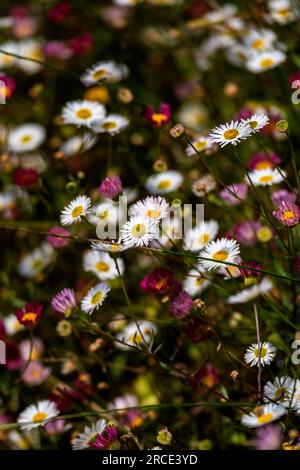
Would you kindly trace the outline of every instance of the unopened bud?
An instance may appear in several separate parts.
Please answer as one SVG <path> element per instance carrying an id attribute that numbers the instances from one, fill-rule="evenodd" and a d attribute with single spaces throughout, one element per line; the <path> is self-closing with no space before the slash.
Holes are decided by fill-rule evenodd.
<path id="1" fill-rule="evenodd" d="M 118 91 L 118 98 L 121 102 L 126 104 L 130 103 L 133 99 L 133 95 L 130 89 L 126 88 L 120 88 Z"/>
<path id="2" fill-rule="evenodd" d="M 183 124 L 179 123 L 176 123 L 170 130 L 170 135 L 175 139 L 183 136 L 185 132 L 185 128 L 184 128 Z"/>
<path id="3" fill-rule="evenodd" d="M 235 370 L 232 370 L 230 374 L 231 379 L 234 381 L 236 381 L 237 377 L 238 379 L 239 373 L 239 372 Z"/>
<path id="4" fill-rule="evenodd" d="M 171 432 L 166 428 L 168 427 L 164 427 L 164 428 L 158 431 L 157 436 L 157 441 L 159 444 L 166 445 L 170 444 L 172 440 L 172 436 Z"/>
<path id="5" fill-rule="evenodd" d="M 281 120 L 276 123 L 276 130 L 281 133 L 286 133 L 288 129 L 289 126 L 287 121 L 285 120 Z"/>

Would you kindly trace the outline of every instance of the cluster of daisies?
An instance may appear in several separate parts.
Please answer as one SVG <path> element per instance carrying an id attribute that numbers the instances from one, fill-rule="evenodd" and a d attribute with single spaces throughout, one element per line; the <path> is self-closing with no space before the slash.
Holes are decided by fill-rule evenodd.
<path id="1" fill-rule="evenodd" d="M 231 65 L 235 66 L 244 67 L 251 73 L 261 73 L 274 68 L 285 62 L 286 58 L 284 45 L 278 39 L 274 31 L 265 27 L 259 27 L 238 17 L 238 10 L 236 6 L 232 4 L 227 4 L 212 12 L 209 12 L 200 19 L 199 24 L 196 21 L 190 26 L 194 28 L 201 27 L 209 27 L 212 31 L 208 37 L 202 43 L 200 47 L 196 52 L 196 61 L 200 69 L 205 71 L 212 67 L 213 57 L 217 51 L 224 50 L 227 59 Z M 291 0 L 270 0 L 268 3 L 268 11 L 265 15 L 265 19 L 267 23 L 276 23 L 283 25 L 296 21 L 299 17 L 300 13 L 299 7 Z"/>

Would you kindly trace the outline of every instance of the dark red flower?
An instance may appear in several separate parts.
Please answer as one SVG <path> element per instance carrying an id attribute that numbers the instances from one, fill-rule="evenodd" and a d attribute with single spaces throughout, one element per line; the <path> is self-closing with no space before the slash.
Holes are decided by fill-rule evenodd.
<path id="1" fill-rule="evenodd" d="M 75 401 L 79 399 L 79 395 L 76 391 L 71 388 L 64 386 L 57 386 L 52 392 L 49 396 L 49 400 L 55 403 L 60 412 L 63 412 L 67 410 L 74 402 Z"/>
<path id="2" fill-rule="evenodd" d="M 32 327 L 36 326 L 40 319 L 43 308 L 43 304 L 33 303 L 27 303 L 24 308 L 15 310 L 15 314 L 20 324 L 21 324 L 26 327 Z"/>
<path id="3" fill-rule="evenodd" d="M 251 261 L 246 264 L 242 263 L 245 268 L 239 267 L 239 270 L 241 274 L 244 279 L 254 278 L 258 278 L 262 276 L 261 270 L 263 270 L 264 266 L 260 264 L 255 261 Z M 256 271 L 256 269 L 260 270 L 261 271 Z M 249 268 L 251 269 L 247 269 L 247 267 Z"/>
<path id="4" fill-rule="evenodd" d="M 219 383 L 220 379 L 218 369 L 211 364 L 207 364 L 201 368 L 191 377 L 190 381 L 192 388 L 200 392 L 206 391 L 212 388 Z"/>
<path id="5" fill-rule="evenodd" d="M 11 98 L 16 88 L 16 81 L 11 77 L 4 75 L 0 75 L 0 102 L 2 103 L 6 101 L 7 99 Z"/>
<path id="6" fill-rule="evenodd" d="M 13 176 L 13 181 L 15 185 L 26 188 L 32 186 L 37 182 L 38 178 L 38 174 L 35 169 L 29 168 L 18 168 L 14 171 Z"/>
<path id="7" fill-rule="evenodd" d="M 140 282 L 140 288 L 148 293 L 159 294 L 164 294 L 170 291 L 174 284 L 174 279 L 173 274 L 168 268 L 158 267 L 151 273 L 145 276 Z"/>
<path id="8" fill-rule="evenodd" d="M 62 1 L 58 3 L 55 6 L 48 10 L 47 14 L 47 18 L 51 21 L 55 23 L 61 23 L 65 21 L 70 15 L 72 10 L 72 7 L 70 3 L 66 1 Z"/>
<path id="9" fill-rule="evenodd" d="M 161 127 L 169 122 L 171 118 L 171 109 L 169 104 L 165 103 L 161 103 L 159 109 L 159 111 L 157 111 L 151 106 L 147 106 L 145 110 L 145 119 L 152 124 L 157 127 Z"/>
<path id="10" fill-rule="evenodd" d="M 101 434 L 96 434 L 95 438 L 91 441 L 90 446 L 98 450 L 112 449 L 116 449 L 119 447 L 118 436 L 118 432 L 115 426 L 113 426 L 107 425 L 104 430 Z"/>
<path id="11" fill-rule="evenodd" d="M 93 37 L 89 32 L 85 32 L 69 40 L 69 46 L 75 55 L 76 54 L 84 54 L 90 51 L 93 45 Z"/>
<path id="12" fill-rule="evenodd" d="M 192 317 L 189 321 L 187 329 L 187 335 L 194 343 L 198 343 L 204 341 L 212 336 L 212 331 L 209 325 L 203 320 L 198 318 Z"/>

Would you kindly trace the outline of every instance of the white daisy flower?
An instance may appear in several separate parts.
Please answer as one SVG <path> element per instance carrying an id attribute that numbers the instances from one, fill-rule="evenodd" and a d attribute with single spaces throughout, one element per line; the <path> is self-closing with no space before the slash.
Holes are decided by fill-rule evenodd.
<path id="1" fill-rule="evenodd" d="M 98 204 L 93 206 L 92 211 L 87 217 L 90 223 L 95 224 L 93 225 L 102 224 L 100 225 L 115 224 L 118 220 L 119 214 L 119 210 L 117 205 L 110 201 L 106 202 L 102 202 Z"/>
<path id="2" fill-rule="evenodd" d="M 84 256 L 83 263 L 84 270 L 90 272 L 94 273 L 99 279 L 105 281 L 105 280 L 114 279 L 118 277 L 124 273 L 124 263 L 122 259 L 114 260 L 108 253 L 92 250 L 87 252 Z M 116 261 L 118 265 L 118 269 L 117 268 L 115 263 Z M 119 268 L 119 274 L 118 272 Z"/>
<path id="3" fill-rule="evenodd" d="M 26 123 L 13 129 L 8 132 L 8 147 L 11 152 L 19 153 L 28 152 L 35 150 L 45 141 L 46 133 L 44 127 L 39 124 L 35 123 Z"/>
<path id="4" fill-rule="evenodd" d="M 95 133 L 107 133 L 113 136 L 119 134 L 123 130 L 128 127 L 129 121 L 126 117 L 118 114 L 108 114 L 104 119 L 100 120 L 96 120 L 92 123 L 91 128 Z"/>
<path id="5" fill-rule="evenodd" d="M 208 259 L 200 259 L 200 265 L 206 270 L 210 271 L 224 266 L 223 262 L 229 263 L 233 263 L 236 256 L 238 256 L 240 252 L 240 247 L 236 240 L 224 238 L 212 241 L 207 244 L 204 249 L 200 252 L 199 256 Z"/>
<path id="6" fill-rule="evenodd" d="M 168 170 L 170 171 L 163 172 L 156 174 L 150 176 L 146 181 L 145 186 L 148 191 L 153 194 L 166 194 L 177 190 L 183 181 L 183 176 L 180 172 L 173 170 Z"/>
<path id="7" fill-rule="evenodd" d="M 40 274 L 46 267 L 50 265 L 53 260 L 55 255 L 55 251 L 51 244 L 44 242 L 38 247 L 34 249 L 31 253 L 26 255 L 22 257 L 18 265 L 17 270 L 19 275 L 25 278 L 33 278 Z"/>
<path id="8" fill-rule="evenodd" d="M 251 56 L 251 50 L 240 43 L 236 43 L 226 50 L 226 56 L 229 62 L 234 65 L 237 66 L 243 66 L 246 62 Z"/>
<path id="9" fill-rule="evenodd" d="M 291 384 L 289 385 L 288 392 L 287 391 L 288 398 L 292 408 L 299 413 L 300 413 L 300 380 L 298 379 L 296 380 L 292 380 Z"/>
<path id="10" fill-rule="evenodd" d="M 276 34 L 272 30 L 264 28 L 260 28 L 262 29 L 248 31 L 246 36 L 244 40 L 246 47 L 250 48 L 255 53 L 268 50 L 273 48 L 273 44 L 276 39 Z"/>
<path id="11" fill-rule="evenodd" d="M 125 328 L 122 332 L 118 333 L 117 339 L 127 344 L 123 344 L 118 342 L 115 343 L 116 347 L 122 350 L 131 350 L 130 346 L 140 347 L 144 344 L 149 345 L 157 331 L 157 327 L 154 323 L 147 321 L 139 321 L 137 322 L 130 322 Z"/>
<path id="12" fill-rule="evenodd" d="M 186 154 L 189 156 L 195 155 L 197 154 L 196 149 L 198 152 L 202 152 L 208 150 L 213 146 L 213 142 L 212 141 L 208 136 L 200 135 L 199 136 L 195 138 L 192 142 L 193 147 L 192 145 L 188 145 L 186 149 Z"/>
<path id="13" fill-rule="evenodd" d="M 0 52 L 0 70 L 4 69 L 9 68 L 16 65 L 17 61 L 17 60 L 14 56 L 5 54 L 2 52 Z M 0 49 L 8 53 L 15 54 L 19 53 L 18 52 L 18 46 L 16 42 L 12 41 L 8 41 L 6 42 L 1 44 Z"/>
<path id="14" fill-rule="evenodd" d="M 183 228 L 182 218 L 177 216 L 173 216 L 162 219 L 161 230 L 159 236 L 152 244 L 160 248 L 163 246 L 171 246 L 173 245 L 172 241 L 178 240 L 182 240 L 182 236 Z"/>
<path id="15" fill-rule="evenodd" d="M 25 39 L 17 43 L 17 54 L 21 56 L 25 57 L 29 59 L 34 59 L 34 61 L 30 60 L 16 59 L 17 66 L 21 69 L 26 73 L 31 74 L 39 72 L 43 68 L 43 64 L 36 62 L 35 61 L 43 61 L 44 57 L 43 58 L 42 43 L 34 39 Z"/>
<path id="16" fill-rule="evenodd" d="M 252 412 L 248 414 L 244 414 L 241 419 L 241 423 L 245 426 L 250 428 L 254 428 L 262 426 L 268 424 L 281 418 L 286 412 L 284 408 L 276 404 L 266 404 L 261 407 L 261 411 L 259 415 Z"/>
<path id="17" fill-rule="evenodd" d="M 224 22 L 235 16 L 237 12 L 237 8 L 235 5 L 231 4 L 226 4 L 224 5 L 219 7 L 215 9 L 210 11 L 204 15 L 203 14 L 202 18 L 206 25 L 207 24 L 214 24 Z"/>
<path id="18" fill-rule="evenodd" d="M 246 63 L 246 67 L 250 72 L 257 73 L 263 72 L 270 69 L 274 68 L 286 61 L 286 56 L 283 52 L 276 50 L 272 50 L 274 51 L 262 52 L 263 53 L 253 55 Z"/>
<path id="19" fill-rule="evenodd" d="M 106 420 L 102 419 L 101 419 L 96 422 L 91 424 L 90 426 L 86 426 L 84 427 L 84 431 L 77 436 L 72 442 L 72 449 L 75 450 L 81 450 L 85 449 L 90 448 L 90 444 L 95 438 L 96 434 L 102 434 L 106 426 Z"/>
<path id="20" fill-rule="evenodd" d="M 249 118 L 245 120 L 242 121 L 246 123 L 247 124 L 249 124 L 251 128 L 253 133 L 255 133 L 259 131 L 263 128 L 268 124 L 270 120 L 268 116 L 265 114 L 257 115 L 259 114 L 255 114 Z"/>
<path id="21" fill-rule="evenodd" d="M 268 5 L 269 11 L 269 15 L 268 17 L 270 21 L 274 21 L 280 24 L 286 24 L 294 21 L 299 18 L 300 14 L 299 8 L 297 6 L 294 1 L 288 0 L 269 0 Z"/>
<path id="22" fill-rule="evenodd" d="M 200 295 L 208 286 L 211 282 L 201 275 L 203 274 L 200 269 L 193 268 L 188 272 L 187 276 L 183 282 L 183 290 L 187 292 L 190 296 L 195 297 L 196 295 Z"/>
<path id="23" fill-rule="evenodd" d="M 96 309 L 98 309 L 103 303 L 107 295 L 110 290 L 110 288 L 106 282 L 102 282 L 91 288 L 81 302 L 81 308 L 85 313 L 90 314 Z"/>
<path id="24" fill-rule="evenodd" d="M 3 318 L 3 322 L 6 334 L 10 336 L 11 336 L 23 329 L 24 329 L 24 326 L 20 324 L 15 315 L 16 314 L 11 314 Z"/>
<path id="25" fill-rule="evenodd" d="M 244 356 L 245 362 L 252 367 L 258 365 L 259 361 L 259 355 L 260 357 L 261 366 L 269 365 L 274 359 L 276 355 L 276 348 L 270 343 L 266 341 L 260 344 L 254 343 L 249 347 L 248 347 Z"/>
<path id="26" fill-rule="evenodd" d="M 91 249 L 95 251 L 115 253 L 121 252 L 126 250 L 127 248 L 124 244 L 123 245 L 119 239 L 118 241 L 104 242 L 95 242 L 91 243 Z"/>
<path id="27" fill-rule="evenodd" d="M 208 221 L 204 221 L 196 227 L 189 229 L 184 238 L 184 246 L 186 250 L 197 251 L 201 250 L 205 245 L 214 239 L 217 235 L 219 228 L 219 226 L 217 222 L 213 220 Z"/>
<path id="28" fill-rule="evenodd" d="M 250 183 L 249 179 L 250 179 L 254 186 L 270 186 L 272 185 L 281 183 L 284 179 L 285 176 L 286 178 L 286 174 L 282 169 L 279 173 L 279 170 L 275 168 L 265 168 L 261 169 L 258 169 L 251 172 L 246 176 L 246 180 L 249 185 Z"/>
<path id="29" fill-rule="evenodd" d="M 97 102 L 88 100 L 75 100 L 67 103 L 64 107 L 62 111 L 62 117 L 65 124 L 73 124 L 78 127 L 83 126 L 91 127 L 92 123 L 96 120 L 103 120 L 105 116 L 105 107 L 101 104 Z"/>
<path id="30" fill-rule="evenodd" d="M 62 225 L 69 225 L 80 221 L 82 217 L 86 216 L 87 214 L 91 212 L 91 199 L 84 195 L 77 197 L 68 204 L 63 210 L 61 214 L 60 219 Z"/>
<path id="31" fill-rule="evenodd" d="M 91 149 L 97 142 L 97 138 L 92 134 L 86 131 L 82 136 L 77 135 L 73 136 L 67 140 L 61 145 L 60 150 L 66 157 L 70 157 L 74 155 L 79 154 Z"/>
<path id="32" fill-rule="evenodd" d="M 158 233 L 158 226 L 156 222 L 149 218 L 147 218 L 140 216 L 136 216 L 138 217 L 133 217 L 126 223 L 121 227 L 121 239 L 125 246 L 128 247 L 136 246 L 139 247 L 144 246 L 148 246 L 150 241 L 157 237 Z"/>
<path id="33" fill-rule="evenodd" d="M 281 377 L 276 377 L 273 383 L 269 381 L 265 384 L 264 389 L 264 402 L 275 402 L 287 409 L 290 405 L 291 399 L 289 399 L 288 394 L 289 387 L 293 384 L 293 380 L 288 376 Z"/>
<path id="34" fill-rule="evenodd" d="M 273 287 L 272 282 L 267 278 L 263 278 L 261 282 L 250 287 L 242 290 L 228 297 L 227 301 L 229 304 L 233 304 L 246 303 L 252 300 L 260 295 L 266 295 Z"/>
<path id="35" fill-rule="evenodd" d="M 250 126 L 244 122 L 240 121 L 233 121 L 233 119 L 230 123 L 226 123 L 221 125 L 214 128 L 209 135 L 212 141 L 218 143 L 222 147 L 223 147 L 230 143 L 235 145 L 241 141 L 241 140 L 246 139 L 252 134 L 252 130 Z"/>
<path id="36" fill-rule="evenodd" d="M 59 415 L 59 411 L 55 403 L 49 400 L 42 400 L 35 404 L 29 405 L 26 409 L 21 412 L 17 420 L 20 425 L 21 429 L 30 430 L 42 426 L 49 420 Z"/>
<path id="37" fill-rule="evenodd" d="M 157 222 L 163 219 L 168 216 L 169 210 L 169 204 L 166 199 L 160 196 L 157 197 L 149 196 L 144 199 L 137 202 L 130 207 L 129 212 L 130 217 L 140 216 L 146 218 L 148 217 L 154 221 Z"/>
<path id="38" fill-rule="evenodd" d="M 87 69 L 81 77 L 81 81 L 84 85 L 88 87 L 98 83 L 104 81 L 111 83 L 119 82 L 128 75 L 128 69 L 126 65 L 122 64 L 118 64 L 113 61 L 100 61 L 92 66 L 91 68 Z"/>

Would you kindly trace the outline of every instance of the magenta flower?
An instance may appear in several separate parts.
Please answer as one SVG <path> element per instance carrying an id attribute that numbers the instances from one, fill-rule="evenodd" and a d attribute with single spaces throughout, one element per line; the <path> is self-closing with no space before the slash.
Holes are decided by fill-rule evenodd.
<path id="1" fill-rule="evenodd" d="M 70 15 L 72 10 L 72 7 L 70 3 L 66 1 L 62 1 L 58 3 L 55 6 L 48 10 L 47 14 L 47 18 L 54 23 L 61 23 L 65 21 Z"/>
<path id="2" fill-rule="evenodd" d="M 275 450 L 279 448 L 281 443 L 281 430 L 279 425 L 275 424 L 270 424 L 263 427 L 258 430 L 255 442 L 255 448 L 258 450 Z"/>
<path id="3" fill-rule="evenodd" d="M 249 109 L 251 108 L 244 107 L 240 109 L 236 115 L 235 113 L 234 120 L 239 120 L 244 119 L 246 120 L 250 118 L 253 114 L 253 110 Z"/>
<path id="4" fill-rule="evenodd" d="M 55 295 L 51 301 L 51 306 L 53 310 L 57 313 L 67 317 L 71 314 L 72 310 L 72 309 L 76 307 L 76 302 L 75 293 L 73 289 L 70 289 L 66 288 L 61 291 Z"/>
<path id="5" fill-rule="evenodd" d="M 278 206 L 277 210 L 272 212 L 272 215 L 279 221 L 284 225 L 287 227 L 293 227 L 298 224 L 298 223 L 300 219 L 300 209 L 295 203 L 287 201 L 288 202 L 282 201 L 280 205 Z"/>
<path id="6" fill-rule="evenodd" d="M 161 103 L 158 111 L 157 111 L 151 106 L 147 106 L 145 110 L 145 119 L 150 123 L 157 127 L 161 127 L 169 122 L 171 118 L 171 109 L 169 104 L 165 103 Z"/>
<path id="7" fill-rule="evenodd" d="M 52 227 L 49 231 L 49 234 L 58 235 L 62 236 L 62 237 L 50 236 L 52 235 L 47 236 L 47 241 L 55 248 L 60 248 L 68 245 L 69 243 L 69 239 L 64 237 L 68 237 L 70 236 L 70 232 L 64 228 L 59 226 L 54 226 L 56 227 Z"/>
<path id="8" fill-rule="evenodd" d="M 178 319 L 182 319 L 188 316 L 193 308 L 194 305 L 193 300 L 187 292 L 183 291 L 182 291 L 174 298 L 170 305 L 169 310 L 170 314 L 175 318 Z"/>
<path id="9" fill-rule="evenodd" d="M 100 194 L 104 197 L 112 199 L 122 192 L 122 184 L 121 180 L 119 176 L 113 176 L 111 177 L 106 177 L 101 183 L 98 190 L 99 190 Z"/>
<path id="10" fill-rule="evenodd" d="M 279 206 L 284 200 L 287 203 L 295 203 L 297 199 L 297 197 L 295 193 L 294 192 L 290 192 L 284 189 L 280 189 L 282 190 L 275 191 L 272 193 L 271 198 L 272 201 L 275 206 Z"/>
<path id="11" fill-rule="evenodd" d="M 90 51 L 93 45 L 93 39 L 92 35 L 88 32 L 83 32 L 83 33 L 69 40 L 69 46 L 75 55 L 78 54 L 84 54 Z"/>
<path id="12" fill-rule="evenodd" d="M 140 282 L 140 288 L 148 293 L 159 294 L 164 294 L 170 291 L 173 286 L 174 282 L 173 273 L 169 269 L 162 267 L 158 267 L 152 272 L 144 277 Z"/>
<path id="13" fill-rule="evenodd" d="M 271 151 L 267 154 L 264 152 L 259 152 L 251 156 L 247 164 L 249 171 L 251 171 L 268 168 L 274 168 L 278 165 L 282 163 L 281 159 L 276 153 Z"/>
<path id="14" fill-rule="evenodd" d="M 257 242 L 257 231 L 259 230 L 260 226 L 260 222 L 256 221 L 246 221 L 235 225 L 235 226 L 233 230 L 234 236 L 239 243 L 246 246 L 254 246 Z"/>
<path id="15" fill-rule="evenodd" d="M 12 97 L 13 94 L 16 88 L 16 83 L 15 79 L 9 76 L 0 74 L 0 79 L 1 84 L 0 91 L 0 96 L 1 100 L 6 100 Z"/>
<path id="16" fill-rule="evenodd" d="M 219 374 L 218 369 L 211 364 L 207 364 L 200 369 L 191 377 L 190 381 L 192 388 L 193 388 L 200 392 L 205 391 L 206 393 L 207 389 L 212 388 L 219 383 L 220 379 L 220 375 Z"/>
<path id="17" fill-rule="evenodd" d="M 227 202 L 231 205 L 237 205 L 241 203 L 241 200 L 245 200 L 247 195 L 248 188 L 247 184 L 243 183 L 235 183 L 237 184 L 233 184 L 226 187 L 219 193 L 221 198 L 226 202 Z"/>
<path id="18" fill-rule="evenodd" d="M 118 432 L 115 426 L 113 426 L 107 425 L 104 430 L 101 434 L 96 434 L 95 438 L 94 439 L 90 444 L 90 446 L 98 450 L 107 450 L 115 449 L 119 448 L 118 436 Z"/>
<path id="19" fill-rule="evenodd" d="M 64 60 L 68 59 L 73 55 L 73 51 L 62 41 L 56 40 L 52 40 L 54 41 L 49 41 L 44 44 L 43 49 L 43 50 L 45 57 L 52 57 L 57 59 Z"/>

